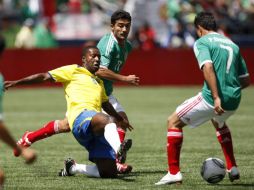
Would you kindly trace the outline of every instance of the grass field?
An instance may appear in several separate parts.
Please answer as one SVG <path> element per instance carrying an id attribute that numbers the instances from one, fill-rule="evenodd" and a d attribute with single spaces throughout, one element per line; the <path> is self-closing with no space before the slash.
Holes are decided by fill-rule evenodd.
<path id="1" fill-rule="evenodd" d="M 11 150 L 5 145 L 1 144 L 0 159 L 0 165 L 4 169 L 6 177 L 5 189 L 40 190 L 48 189 L 52 190 L 63 189 L 76 190 L 87 189 L 91 190 L 98 189 L 105 189 L 114 190 L 127 189 L 131 190 L 140 189 L 144 190 L 151 189 L 204 190 L 217 189 L 230 189 L 234 190 L 245 189 L 254 189 L 254 120 L 254 104 L 253 99 L 254 91 L 254 87 L 244 90 L 241 105 L 237 112 L 228 122 L 231 128 L 232 135 L 234 140 L 235 154 L 241 174 L 241 180 L 232 184 L 227 177 L 220 183 L 216 185 L 210 185 L 203 181 L 200 175 L 200 168 L 203 161 L 209 157 L 218 157 L 224 160 L 221 150 L 216 138 L 215 132 L 210 123 L 205 124 L 196 129 L 191 129 L 187 127 L 184 130 L 184 140 L 181 157 L 181 168 L 184 179 L 183 184 L 179 186 L 175 185 L 170 185 L 157 187 L 153 184 L 158 181 L 162 176 L 166 174 L 167 165 L 166 156 L 166 121 L 169 114 L 174 111 L 176 106 L 187 98 L 194 95 L 199 91 L 201 87 L 160 87 L 156 88 L 149 87 L 145 88 L 116 88 L 115 95 L 124 107 L 135 130 L 126 136 L 133 139 L 133 146 L 128 155 L 127 162 L 134 167 L 133 172 L 127 176 L 122 176 L 118 179 L 95 179 L 80 175 L 73 177 L 57 177 L 58 172 L 63 166 L 63 160 L 68 157 L 72 157 L 79 163 L 90 163 L 87 159 L 87 152 L 76 142 L 71 133 L 67 134 L 60 134 L 34 144 L 33 147 L 38 152 L 38 160 L 34 165 L 27 167 L 22 160 L 14 157 Z M 18 89 L 6 91 L 4 102 L 5 120 L 10 130 L 16 139 L 20 138 L 26 130 L 36 130 L 48 121 L 63 118 L 65 111 L 65 103 L 62 88 L 43 88 L 41 89 Z"/>

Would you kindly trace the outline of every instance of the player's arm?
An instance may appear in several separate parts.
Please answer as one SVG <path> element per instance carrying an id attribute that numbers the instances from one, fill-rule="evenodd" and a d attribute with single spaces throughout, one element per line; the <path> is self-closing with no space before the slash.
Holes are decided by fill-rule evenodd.
<path id="1" fill-rule="evenodd" d="M 101 78 L 102 78 L 113 81 L 124 82 L 134 85 L 139 85 L 139 81 L 140 81 L 139 77 L 138 77 L 135 75 L 129 75 L 125 76 L 125 75 L 118 74 L 104 67 L 100 67 L 100 68 L 96 73 L 96 75 L 100 77 Z"/>
<path id="2" fill-rule="evenodd" d="M 134 128 L 129 124 L 129 122 L 116 112 L 116 111 L 109 101 L 105 101 L 107 102 L 103 102 L 102 105 L 103 110 L 109 114 L 110 116 L 114 117 L 117 121 L 118 123 L 119 121 L 119 125 L 123 126 L 122 127 L 127 129 L 127 127 L 130 131 Z"/>
<path id="3" fill-rule="evenodd" d="M 218 93 L 217 82 L 216 77 L 213 66 L 212 62 L 208 62 L 204 64 L 202 68 L 204 76 L 205 79 L 211 91 L 212 96 L 214 100 L 214 109 L 216 114 L 220 115 L 225 112 L 221 106 L 221 100 Z"/>
<path id="4" fill-rule="evenodd" d="M 4 83 L 4 87 L 6 90 L 11 87 L 12 87 L 19 85 L 30 84 L 42 83 L 46 81 L 54 81 L 52 77 L 51 77 L 49 73 L 37 73 L 39 74 L 35 74 L 18 80 L 12 81 L 5 81 Z"/>

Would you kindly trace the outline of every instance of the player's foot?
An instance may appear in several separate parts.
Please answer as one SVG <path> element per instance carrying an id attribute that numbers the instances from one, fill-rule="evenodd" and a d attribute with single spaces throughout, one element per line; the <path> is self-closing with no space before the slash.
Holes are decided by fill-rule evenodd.
<path id="1" fill-rule="evenodd" d="M 240 179 L 240 174 L 236 166 L 234 166 L 229 170 L 227 170 L 230 181 L 233 182 L 235 180 L 236 180 Z"/>
<path id="2" fill-rule="evenodd" d="M 177 184 L 181 184 L 182 182 L 182 175 L 180 171 L 178 173 L 174 175 L 169 173 L 169 172 L 158 182 L 154 184 L 156 185 L 160 185 L 171 184 L 175 183 Z"/>
<path id="3" fill-rule="evenodd" d="M 117 162 L 121 163 L 125 163 L 127 155 L 127 151 L 131 148 L 132 144 L 132 140 L 131 139 L 128 139 L 124 140 L 121 144 L 119 149 L 117 153 Z"/>
<path id="4" fill-rule="evenodd" d="M 71 158 L 69 158 L 65 160 L 64 163 L 64 168 L 60 170 L 59 175 L 60 176 L 64 177 L 65 176 L 72 176 L 75 174 L 71 174 L 70 171 L 71 167 L 77 163 Z"/>
<path id="5" fill-rule="evenodd" d="M 28 140 L 27 135 L 28 137 L 28 134 L 32 133 L 28 131 L 26 131 L 22 137 L 17 143 L 18 146 L 25 148 L 30 147 L 32 143 Z M 15 149 L 13 150 L 14 156 L 18 157 L 20 154 L 20 152 Z"/>
<path id="6" fill-rule="evenodd" d="M 131 172 L 132 170 L 132 166 L 127 164 L 123 164 L 116 162 L 117 169 L 117 173 L 120 174 L 127 174 Z"/>

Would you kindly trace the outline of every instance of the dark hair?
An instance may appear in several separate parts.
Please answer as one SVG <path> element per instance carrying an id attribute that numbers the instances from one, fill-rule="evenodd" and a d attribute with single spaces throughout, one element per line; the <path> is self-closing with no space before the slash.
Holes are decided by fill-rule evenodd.
<path id="1" fill-rule="evenodd" d="M 90 45 L 92 46 L 87 46 L 84 48 L 83 49 L 82 54 L 83 56 L 87 54 L 90 49 L 97 49 L 97 50 L 99 49 L 95 46 Z"/>
<path id="2" fill-rule="evenodd" d="M 215 19 L 212 13 L 206 12 L 201 12 L 197 14 L 195 18 L 194 23 L 195 27 L 198 28 L 198 25 L 202 27 L 207 30 L 211 30 L 216 31 L 217 29 L 217 27 Z"/>
<path id="3" fill-rule="evenodd" d="M 131 22 L 131 18 L 132 19 L 130 14 L 127 12 L 123 10 L 118 10 L 114 12 L 111 17 L 111 24 L 115 24 L 116 21 L 120 19 L 125 19 Z"/>
<path id="4" fill-rule="evenodd" d="M 0 34 L 0 56 L 2 54 L 6 46 L 5 40 Z"/>

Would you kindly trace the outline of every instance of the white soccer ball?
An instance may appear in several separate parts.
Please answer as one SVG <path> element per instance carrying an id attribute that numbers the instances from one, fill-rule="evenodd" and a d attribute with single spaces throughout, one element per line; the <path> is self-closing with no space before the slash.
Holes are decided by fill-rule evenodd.
<path id="1" fill-rule="evenodd" d="M 226 172 L 225 166 L 224 162 L 220 159 L 216 158 L 207 158 L 203 163 L 201 169 L 201 175 L 203 179 L 209 183 L 214 184 L 219 182 L 222 181 L 225 176 Z"/>

